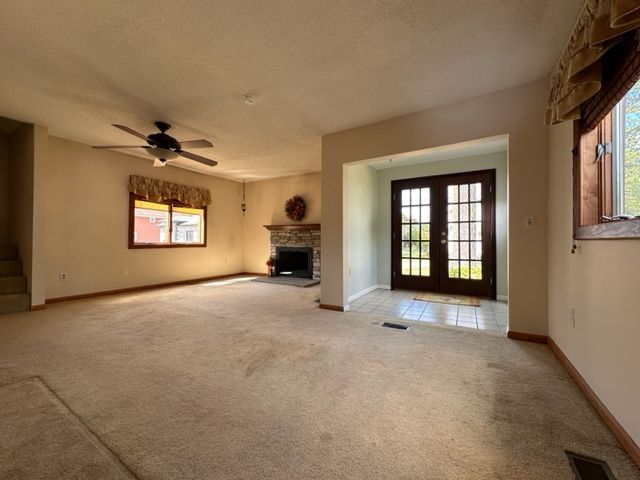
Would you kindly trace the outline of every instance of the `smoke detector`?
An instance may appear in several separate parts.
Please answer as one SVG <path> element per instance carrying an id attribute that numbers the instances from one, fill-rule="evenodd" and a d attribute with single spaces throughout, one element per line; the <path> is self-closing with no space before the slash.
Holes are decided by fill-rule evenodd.
<path id="1" fill-rule="evenodd" d="M 251 94 L 244 94 L 242 98 L 244 103 L 247 105 L 251 106 L 256 104 L 256 100 L 257 101 L 255 96 Z"/>

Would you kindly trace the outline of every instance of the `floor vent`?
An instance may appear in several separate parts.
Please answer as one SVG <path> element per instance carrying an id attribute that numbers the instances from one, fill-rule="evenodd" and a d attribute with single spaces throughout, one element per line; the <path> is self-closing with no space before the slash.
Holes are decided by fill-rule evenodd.
<path id="1" fill-rule="evenodd" d="M 616 480 L 612 473 L 606 462 L 588 457 L 568 451 L 566 452 L 576 479 L 579 480 Z"/>
<path id="2" fill-rule="evenodd" d="M 410 326 L 401 324 L 389 322 L 385 322 L 381 325 L 384 327 L 396 329 L 401 330 L 408 330 Z"/>

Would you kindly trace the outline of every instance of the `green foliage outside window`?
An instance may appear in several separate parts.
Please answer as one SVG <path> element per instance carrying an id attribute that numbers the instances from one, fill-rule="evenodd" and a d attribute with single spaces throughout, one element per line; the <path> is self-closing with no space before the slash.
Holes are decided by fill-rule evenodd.
<path id="1" fill-rule="evenodd" d="M 625 117 L 624 172 L 624 214 L 633 215 L 640 215 L 640 81 L 626 95 Z"/>

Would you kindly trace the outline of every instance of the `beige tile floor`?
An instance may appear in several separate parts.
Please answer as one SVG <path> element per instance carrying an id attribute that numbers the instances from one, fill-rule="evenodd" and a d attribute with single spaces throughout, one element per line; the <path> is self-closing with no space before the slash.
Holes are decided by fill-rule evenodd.
<path id="1" fill-rule="evenodd" d="M 377 289 L 351 302 L 350 311 L 360 313 L 370 313 L 397 319 L 401 319 L 468 328 L 506 334 L 508 325 L 508 307 L 506 302 L 486 300 L 481 300 L 481 307 L 460 306 L 414 300 L 415 292 L 399 290 L 389 290 Z"/>

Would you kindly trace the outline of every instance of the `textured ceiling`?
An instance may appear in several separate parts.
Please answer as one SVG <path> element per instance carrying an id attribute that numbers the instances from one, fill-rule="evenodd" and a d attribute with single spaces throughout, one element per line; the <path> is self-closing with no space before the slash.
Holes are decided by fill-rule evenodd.
<path id="1" fill-rule="evenodd" d="M 515 86 L 547 75 L 556 60 L 582 5 L 582 0 L 385 0 L 349 1 L 301 0 L 155 1 L 151 2 L 66 0 L 52 2 L 24 0 L 0 2 L 0 115 L 47 126 L 51 134 L 89 144 L 137 144 L 136 139 L 109 126 L 112 122 L 124 124 L 148 134 L 153 131 L 152 121 L 164 119 L 176 127 L 170 132 L 179 139 L 208 138 L 216 148 L 197 151 L 220 161 L 216 168 L 203 167 L 205 172 L 233 178 L 252 180 L 320 170 L 321 135 Z M 257 104 L 249 108 L 240 99 L 247 91 L 257 95 Z"/>

